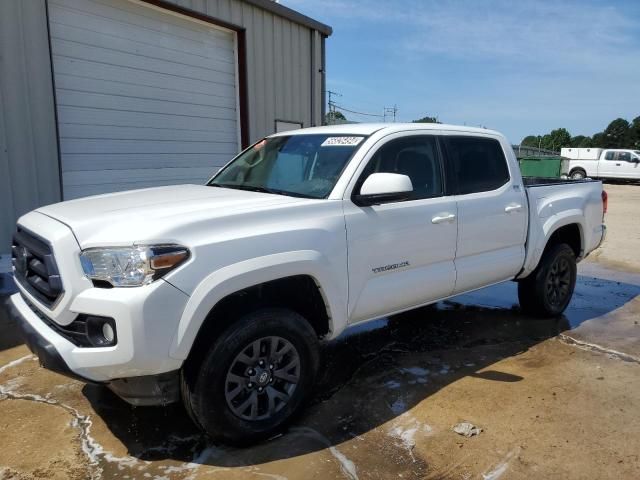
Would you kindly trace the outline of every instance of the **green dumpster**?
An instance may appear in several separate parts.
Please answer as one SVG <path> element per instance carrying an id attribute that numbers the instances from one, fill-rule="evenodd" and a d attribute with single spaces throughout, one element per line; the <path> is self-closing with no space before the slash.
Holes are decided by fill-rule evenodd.
<path id="1" fill-rule="evenodd" d="M 561 156 L 530 156 L 519 159 L 519 162 L 522 176 L 527 177 L 560 178 L 563 173 L 563 160 Z"/>

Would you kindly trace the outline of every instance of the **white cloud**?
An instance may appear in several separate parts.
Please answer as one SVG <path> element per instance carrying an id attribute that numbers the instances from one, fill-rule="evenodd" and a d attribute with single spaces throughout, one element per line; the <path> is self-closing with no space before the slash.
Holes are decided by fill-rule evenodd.
<path id="1" fill-rule="evenodd" d="M 443 54 L 453 58 L 512 62 L 533 63 L 548 69 L 576 67 L 591 70 L 616 65 L 624 70 L 640 71 L 637 53 L 640 42 L 640 22 L 628 18 L 619 10 L 610 5 L 581 1 L 502 0 L 484 1 L 436 1 L 402 0 L 398 1 L 326 0 L 319 2 L 312 0 L 287 0 L 287 5 L 336 23 L 336 32 L 368 23 L 387 26 L 376 36 L 378 42 L 395 40 L 389 49 L 402 49 L 414 54 Z"/>

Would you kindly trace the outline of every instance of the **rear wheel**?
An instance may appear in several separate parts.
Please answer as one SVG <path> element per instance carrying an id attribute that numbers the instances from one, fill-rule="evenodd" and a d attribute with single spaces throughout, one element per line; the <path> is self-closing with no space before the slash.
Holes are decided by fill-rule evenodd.
<path id="1" fill-rule="evenodd" d="M 566 309 L 572 297 L 575 286 L 577 274 L 576 259 L 573 250 L 566 244 L 559 244 L 551 247 L 545 251 L 536 270 L 518 283 L 518 294 L 520 305 L 523 311 L 535 315 L 546 317 L 558 316 Z"/>
<path id="2" fill-rule="evenodd" d="M 213 437 L 234 444 L 249 444 L 272 436 L 292 418 L 312 389 L 318 365 L 318 347 L 317 336 L 307 321 L 295 312 L 284 309 L 263 309 L 244 316 L 222 333 L 207 353 L 197 373 L 191 381 L 187 380 L 182 386 L 188 390 L 183 396 L 187 408 L 195 419 L 197 424 Z"/>
<path id="3" fill-rule="evenodd" d="M 586 173 L 584 170 L 580 169 L 576 169 L 571 172 L 570 177 L 573 180 L 581 180 L 585 178 L 586 178 Z"/>

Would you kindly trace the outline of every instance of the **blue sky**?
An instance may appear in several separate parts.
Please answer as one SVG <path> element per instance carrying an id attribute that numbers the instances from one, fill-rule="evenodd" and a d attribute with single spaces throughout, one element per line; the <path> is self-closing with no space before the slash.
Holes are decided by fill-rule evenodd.
<path id="1" fill-rule="evenodd" d="M 327 88 L 343 94 L 335 102 L 357 111 L 381 113 L 384 106 L 398 105 L 400 121 L 409 121 L 429 114 L 446 123 L 480 125 L 503 131 L 515 144 L 528 134 L 543 134 L 554 128 L 565 127 L 574 135 L 590 135 L 604 129 L 610 120 L 621 117 L 631 120 L 640 114 L 640 1 L 456 0 L 280 0 L 286 5 L 332 26 L 335 32 L 327 41 Z M 349 119 L 365 121 L 368 117 L 346 114 Z"/>

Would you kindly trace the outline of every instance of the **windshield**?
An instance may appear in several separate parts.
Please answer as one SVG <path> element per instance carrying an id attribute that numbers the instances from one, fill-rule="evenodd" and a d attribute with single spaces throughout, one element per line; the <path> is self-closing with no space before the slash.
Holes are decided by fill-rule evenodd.
<path id="1" fill-rule="evenodd" d="M 267 138 L 257 143 L 241 154 L 214 177 L 207 185 L 248 190 L 311 198 L 326 198 L 334 187 L 344 168 L 363 140 L 363 136 L 303 134 Z"/>

